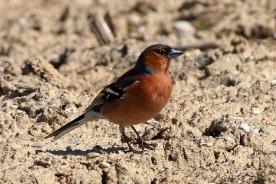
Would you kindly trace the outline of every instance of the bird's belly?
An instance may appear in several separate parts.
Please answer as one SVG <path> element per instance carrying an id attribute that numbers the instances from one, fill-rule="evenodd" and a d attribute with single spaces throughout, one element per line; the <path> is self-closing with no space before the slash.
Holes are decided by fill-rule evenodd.
<path id="1" fill-rule="evenodd" d="M 126 95 L 121 99 L 117 100 L 106 105 L 102 108 L 102 112 L 103 116 L 109 120 L 110 122 L 124 126 L 129 126 L 138 124 L 143 123 L 152 118 L 160 112 L 167 103 L 169 99 L 171 93 L 171 89 L 168 89 L 166 93 L 165 91 L 157 88 L 153 89 L 153 88 L 148 90 L 153 90 L 155 91 L 148 92 L 142 93 L 144 92 L 137 93 L 142 95 Z M 131 90 L 126 94 L 135 94 Z"/>

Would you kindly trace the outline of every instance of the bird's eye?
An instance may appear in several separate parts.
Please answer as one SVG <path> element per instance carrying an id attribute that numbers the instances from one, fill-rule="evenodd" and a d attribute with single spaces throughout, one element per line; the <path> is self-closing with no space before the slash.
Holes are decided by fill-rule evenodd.
<path id="1" fill-rule="evenodd" d="M 155 51 L 157 52 L 156 53 L 161 55 L 161 54 L 165 53 L 161 50 L 159 49 Z"/>

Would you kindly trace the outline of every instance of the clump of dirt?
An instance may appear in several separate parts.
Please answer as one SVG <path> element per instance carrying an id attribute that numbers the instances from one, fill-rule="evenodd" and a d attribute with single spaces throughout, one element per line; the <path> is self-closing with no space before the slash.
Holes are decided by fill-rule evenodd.
<path id="1" fill-rule="evenodd" d="M 0 43 L 0 125 L 0 179 L 2 183 L 188 183 L 276 183 L 276 176 L 276 74 L 275 17 L 276 5 L 273 0 L 261 1 L 204 1 L 200 0 L 183 2 L 179 0 L 169 3 L 165 1 L 152 2 L 140 1 L 74 1 L 66 2 L 41 0 L 30 4 L 23 1 L 10 1 L 0 4 Z M 136 60 L 143 49 L 154 43 L 163 43 L 182 49 L 186 49 L 184 55 L 172 61 L 170 70 L 173 80 L 174 90 L 170 101 L 160 114 L 147 122 L 136 127 L 141 134 L 148 130 L 146 140 L 150 143 L 156 144 L 156 150 L 149 150 L 142 154 L 125 153 L 121 150 L 126 147 L 117 125 L 112 124 L 105 120 L 89 123 L 56 141 L 42 139 L 54 130 L 80 115 L 103 87 L 134 66 Z M 104 45 L 91 27 L 95 15 L 102 15 L 110 29 L 113 38 L 109 44 Z M 212 47 L 199 47 L 188 49 L 193 45 L 204 45 L 205 41 L 211 42 Z M 127 133 L 133 140 L 136 135 L 127 128 Z"/>

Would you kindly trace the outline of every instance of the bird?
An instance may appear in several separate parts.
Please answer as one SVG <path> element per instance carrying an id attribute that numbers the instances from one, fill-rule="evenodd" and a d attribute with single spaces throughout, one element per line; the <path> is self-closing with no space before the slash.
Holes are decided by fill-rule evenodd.
<path id="1" fill-rule="evenodd" d="M 128 146 L 128 150 L 123 150 L 126 152 L 143 153 L 145 148 L 152 150 L 156 148 L 151 144 L 149 144 L 144 141 L 144 136 L 140 136 L 134 126 L 138 124 L 144 123 L 158 114 L 165 106 L 168 102 L 172 92 L 172 79 L 170 75 L 169 70 L 171 60 L 183 54 L 183 52 L 172 48 L 165 44 L 155 44 L 148 47 L 141 53 L 136 62 L 135 66 L 117 79 L 102 89 L 82 115 L 81 115 L 67 124 L 56 130 L 52 133 L 45 137 L 45 139 L 52 137 L 56 140 L 78 127 L 88 122 L 106 118 L 110 122 L 119 125 L 119 129 Z M 139 144 L 140 151 L 133 148 L 125 131 L 125 127 L 131 127 L 137 136 L 136 142 L 132 144 Z"/>

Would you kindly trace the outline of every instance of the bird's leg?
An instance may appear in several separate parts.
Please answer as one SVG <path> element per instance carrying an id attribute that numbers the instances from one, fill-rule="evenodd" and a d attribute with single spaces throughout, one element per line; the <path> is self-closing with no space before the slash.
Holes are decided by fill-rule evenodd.
<path id="1" fill-rule="evenodd" d="M 129 139 L 125 133 L 125 127 L 124 127 L 120 125 L 119 128 L 121 133 L 126 141 L 127 144 L 129 148 L 129 150 L 124 150 L 125 153 L 129 152 L 138 153 L 140 154 L 143 153 L 143 149 L 142 151 L 135 150 L 131 145 Z"/>
<path id="2" fill-rule="evenodd" d="M 144 136 L 147 135 L 147 132 L 141 136 L 139 134 L 137 131 L 134 127 L 135 126 L 131 126 L 131 127 L 137 136 L 138 137 L 136 142 L 135 143 L 135 144 L 139 144 L 139 146 L 142 150 L 143 151 L 144 151 L 144 147 L 145 148 L 152 150 L 155 150 L 155 145 L 153 144 L 149 144 L 144 141 Z"/>

